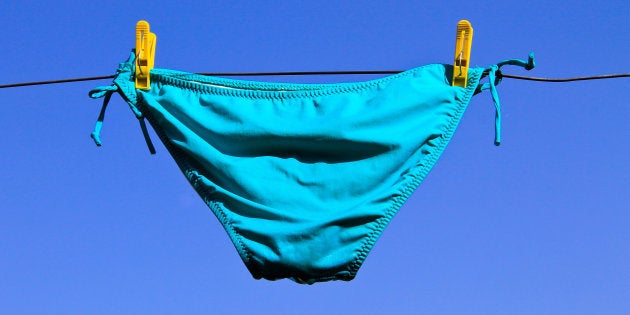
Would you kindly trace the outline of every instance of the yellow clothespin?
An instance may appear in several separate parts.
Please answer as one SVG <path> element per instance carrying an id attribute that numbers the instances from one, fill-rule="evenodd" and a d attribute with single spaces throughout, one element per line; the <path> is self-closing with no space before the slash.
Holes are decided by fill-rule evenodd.
<path id="1" fill-rule="evenodd" d="M 468 70 L 470 62 L 471 47 L 472 43 L 473 29 L 470 22 L 466 20 L 460 20 L 457 25 L 455 52 L 454 67 L 452 85 L 455 86 L 466 87 L 467 83 Z"/>
<path id="2" fill-rule="evenodd" d="M 135 87 L 138 89 L 142 89 L 146 90 L 150 89 L 150 72 L 154 65 L 156 39 L 156 35 L 150 32 L 150 27 L 148 21 L 140 20 L 136 25 L 136 60 L 135 83 Z"/>

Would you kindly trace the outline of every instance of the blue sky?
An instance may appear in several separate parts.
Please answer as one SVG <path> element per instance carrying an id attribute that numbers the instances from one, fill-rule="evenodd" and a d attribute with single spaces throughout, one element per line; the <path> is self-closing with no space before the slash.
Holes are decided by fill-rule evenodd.
<path id="1" fill-rule="evenodd" d="M 428 177 L 391 222 L 354 280 L 304 286 L 288 281 L 253 280 L 218 221 L 191 188 L 163 146 L 157 143 L 157 155 L 149 155 L 133 114 L 119 97 L 113 96 L 103 130 L 103 147 L 97 149 L 89 137 L 102 102 L 89 99 L 86 92 L 107 81 L 0 89 L 0 127 L 0 311 L 9 314 L 243 314 L 420 314 L 622 314 L 630 312 L 630 195 L 628 79 L 562 83 L 542 83 L 505 79 L 498 89 L 503 105 L 503 145 L 493 146 L 494 107 L 488 92 L 475 96 L 449 146 Z M 134 23 L 146 18 L 158 37 L 156 67 L 193 72 L 406 69 L 430 63 L 452 63 L 456 21 L 468 18 L 475 29 L 471 64 L 484 67 L 508 58 L 525 58 L 530 51 L 536 52 L 538 68 L 528 73 L 520 69 L 505 69 L 506 73 L 547 77 L 559 77 L 628 72 L 630 1 L 566 1 L 427 2 L 417 1 L 151 1 L 150 5 L 125 1 L 4 1 L 0 4 L 3 71 L 0 84 L 18 82 L 112 74 L 134 45 Z M 255 79 L 302 82 L 360 81 L 372 76 L 312 76 Z"/>

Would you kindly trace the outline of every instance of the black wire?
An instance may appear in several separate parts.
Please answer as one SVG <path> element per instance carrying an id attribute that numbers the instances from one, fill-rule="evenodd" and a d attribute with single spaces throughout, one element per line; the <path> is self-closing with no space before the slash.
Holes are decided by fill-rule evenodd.
<path id="1" fill-rule="evenodd" d="M 271 76 L 314 75 L 365 75 L 376 74 L 374 75 L 383 74 L 396 74 L 402 72 L 402 70 L 346 70 L 342 71 L 297 71 L 275 72 L 231 72 L 209 73 L 197 73 L 201 75 L 216 76 Z"/>
<path id="2" fill-rule="evenodd" d="M 589 80 L 610 79 L 615 78 L 630 77 L 630 73 L 626 73 L 624 74 L 616 74 L 600 75 L 580 77 L 564 78 L 543 78 L 522 76 L 506 74 L 501 74 L 505 78 L 510 78 L 514 79 L 534 81 L 551 82 L 565 82 L 580 81 Z"/>
<path id="3" fill-rule="evenodd" d="M 288 76 L 311 75 L 363 75 L 396 74 L 402 72 L 401 70 L 348 70 L 346 71 L 299 71 L 277 72 L 221 72 L 197 73 L 201 75 L 220 76 Z M 615 74 L 588 76 L 581 77 L 559 78 L 543 78 L 522 76 L 507 74 L 503 74 L 501 77 L 522 80 L 549 82 L 566 82 L 590 80 L 606 79 L 630 77 L 630 73 Z M 53 84 L 98 80 L 113 79 L 113 75 L 107 76 L 99 76 L 41 81 L 16 83 L 0 85 L 0 88 L 7 88 L 27 86 Z"/>
<path id="4" fill-rule="evenodd" d="M 30 82 L 16 83 L 0 85 L 0 88 L 7 88 L 27 86 L 38 85 L 52 84 L 65 83 L 74 82 L 99 80 L 112 79 L 116 76 L 111 75 L 109 76 L 99 76 L 79 78 L 63 79 L 56 80 L 40 81 Z"/>

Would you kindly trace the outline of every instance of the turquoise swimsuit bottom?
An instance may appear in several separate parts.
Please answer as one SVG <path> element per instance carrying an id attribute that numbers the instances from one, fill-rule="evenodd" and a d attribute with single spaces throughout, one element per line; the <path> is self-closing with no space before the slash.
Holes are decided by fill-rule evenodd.
<path id="1" fill-rule="evenodd" d="M 255 278 L 275 279 L 288 278 L 300 283 L 352 279 L 388 223 L 432 168 L 450 140 L 472 96 L 486 88 L 491 89 L 497 110 L 497 139 L 498 143 L 500 115 L 495 86 L 500 80 L 499 66 L 510 64 L 533 68 L 533 57 L 528 61 L 510 60 L 488 68 L 470 68 L 467 88 L 451 87 L 453 65 L 431 64 L 379 79 L 355 83 L 329 84 L 286 84 L 233 80 L 162 69 L 151 70 L 151 89 L 146 91 L 134 89 L 134 54 L 119 67 L 113 85 L 98 88 L 90 92 L 92 98 L 107 96 L 92 138 L 100 145 L 100 134 L 106 103 L 114 92 L 119 92 L 139 119 L 145 133 L 144 118 L 148 120 L 191 184 L 221 222 L 245 264 Z M 481 85 L 480 79 L 487 75 L 490 82 Z"/>

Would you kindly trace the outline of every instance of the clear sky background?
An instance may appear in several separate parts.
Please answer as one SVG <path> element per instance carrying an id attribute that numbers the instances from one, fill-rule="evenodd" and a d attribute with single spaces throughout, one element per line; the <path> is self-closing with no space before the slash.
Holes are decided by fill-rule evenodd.
<path id="1" fill-rule="evenodd" d="M 628 154 L 630 150 L 630 79 L 561 83 L 542 83 L 505 79 L 498 89 L 503 105 L 503 146 L 494 147 L 494 106 L 488 92 L 475 96 L 448 148 L 428 177 L 391 222 L 353 281 L 301 285 L 288 281 L 253 280 L 216 218 L 196 195 L 156 136 L 157 155 L 149 155 L 135 117 L 119 96 L 113 96 L 102 133 L 103 147 L 97 148 L 89 137 L 102 102 L 86 97 L 89 90 L 108 81 L 0 89 L 0 314 L 559 314 L 630 314 L 630 190 Z M 193 72 L 406 69 L 430 63 L 452 63 L 456 22 L 468 18 L 475 29 L 471 64 L 484 67 L 508 58 L 525 58 L 530 51 L 536 52 L 538 67 L 529 73 L 519 68 L 506 68 L 505 73 L 549 77 L 559 77 L 630 72 L 630 1 L 603 1 L 187 1 L 5 1 L 0 2 L 1 84 L 17 82 L 113 74 L 135 44 L 135 22 L 146 18 L 158 37 L 156 67 Z M 253 78 L 266 80 L 308 82 L 361 81 L 375 76 L 315 76 L 292 78 Z"/>

